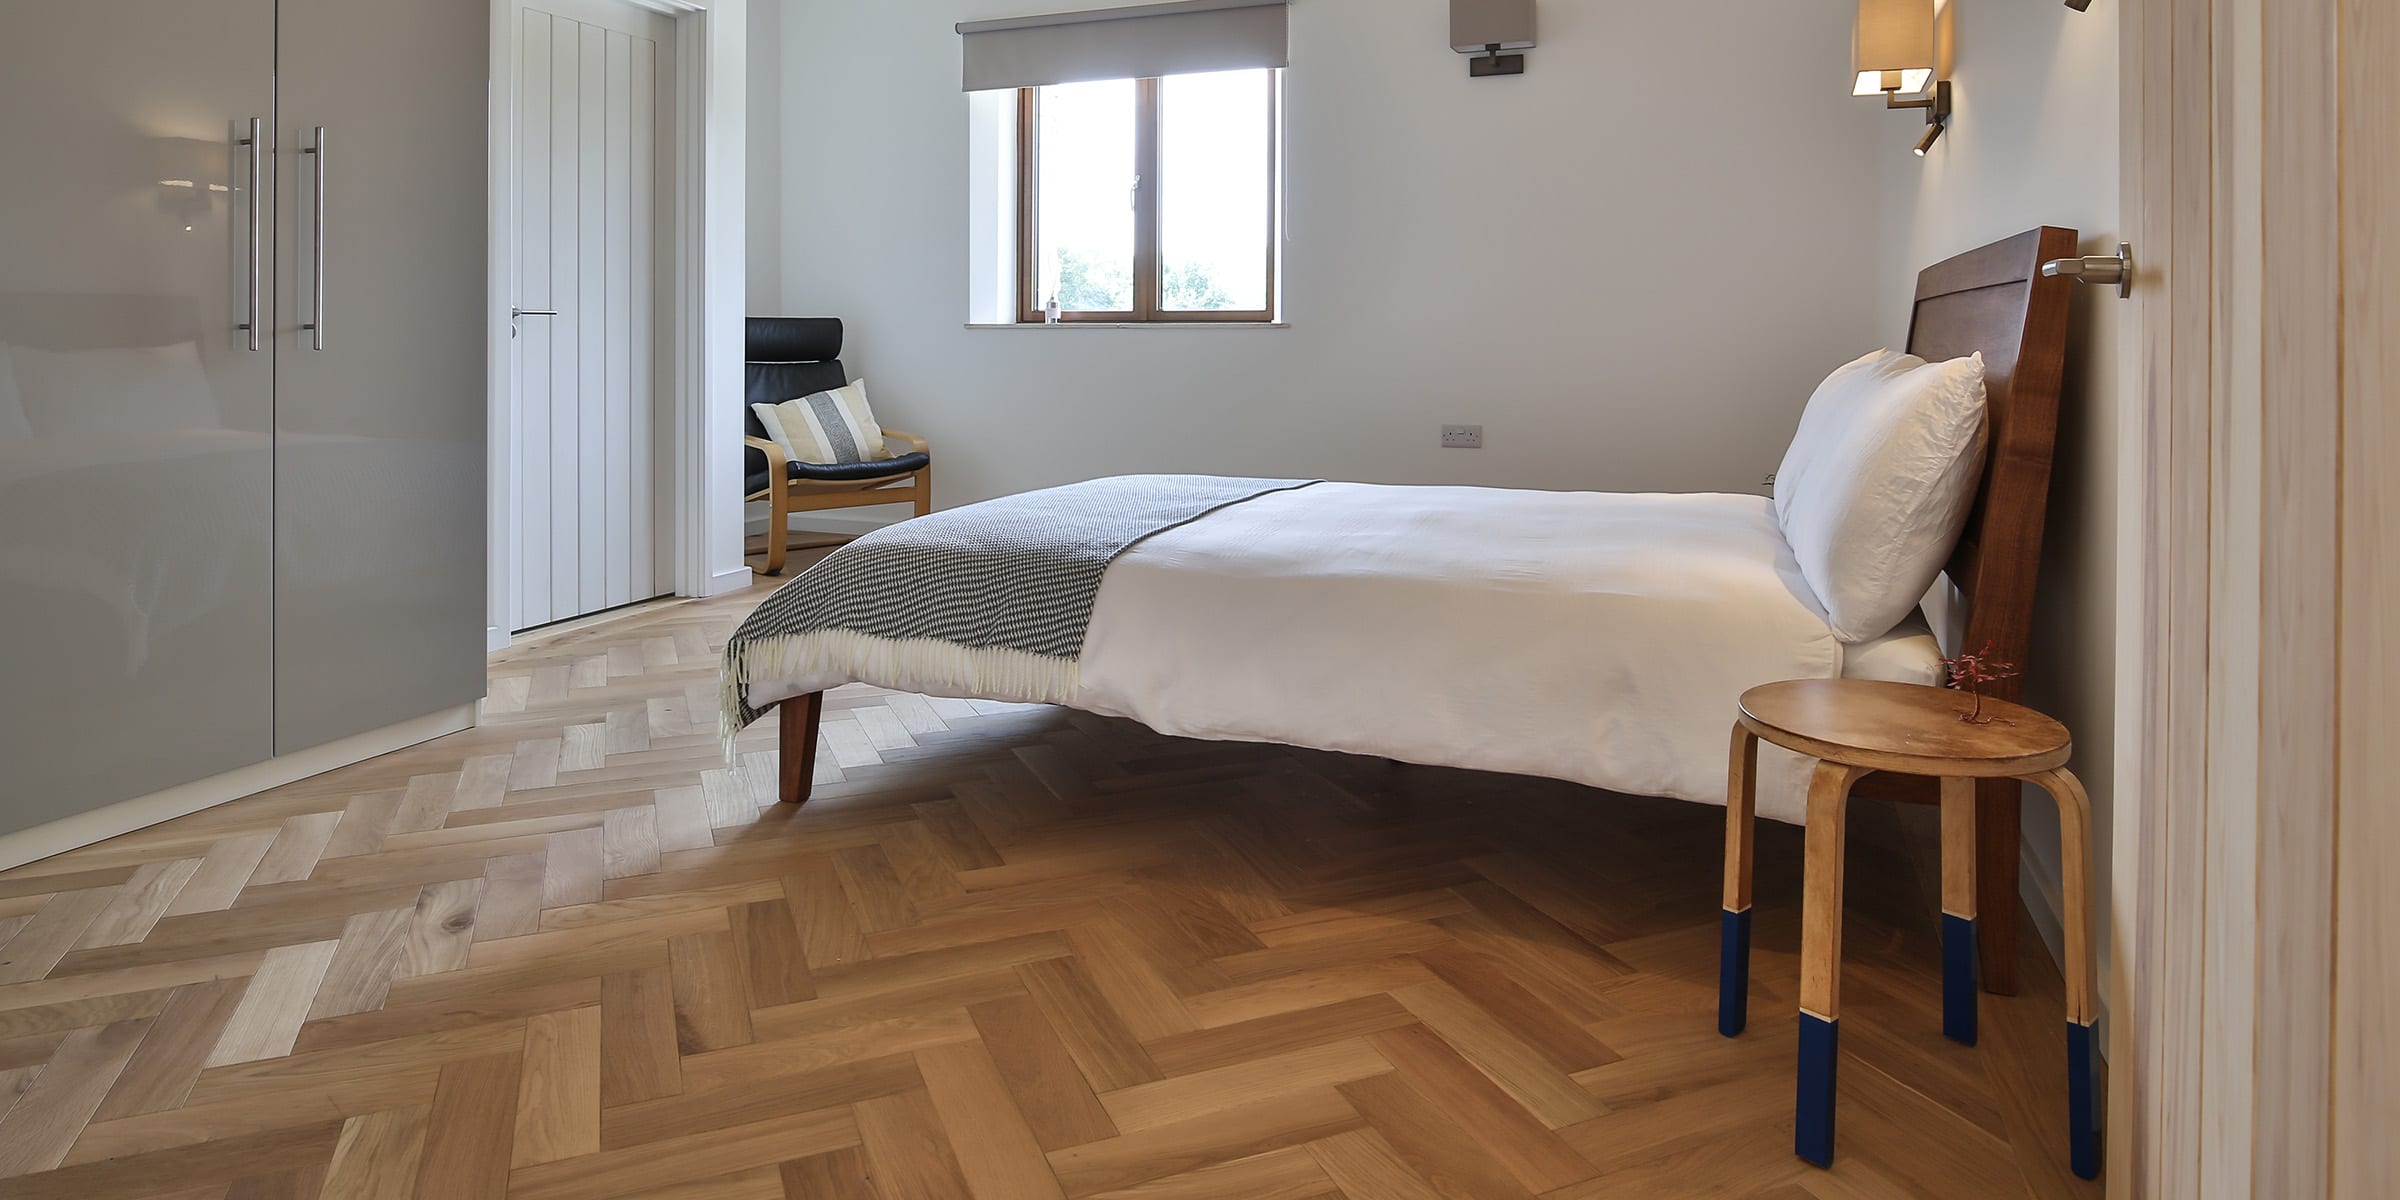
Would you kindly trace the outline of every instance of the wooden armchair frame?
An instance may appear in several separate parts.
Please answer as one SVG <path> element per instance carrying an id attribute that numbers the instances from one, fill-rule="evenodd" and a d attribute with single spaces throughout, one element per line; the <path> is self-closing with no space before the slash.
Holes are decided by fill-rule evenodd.
<path id="1" fill-rule="evenodd" d="M 788 518 L 791 513 L 912 502 L 916 516 L 931 513 L 931 464 L 903 474 L 860 480 L 817 480 L 791 477 L 789 456 L 772 440 L 745 435 L 745 445 L 762 451 L 769 463 L 767 487 L 745 496 L 745 501 L 767 500 L 770 507 L 765 574 L 780 575 L 786 560 L 789 537 Z M 905 446 L 904 452 L 929 452 L 925 439 L 912 433 L 887 428 L 882 431 L 886 443 Z"/>

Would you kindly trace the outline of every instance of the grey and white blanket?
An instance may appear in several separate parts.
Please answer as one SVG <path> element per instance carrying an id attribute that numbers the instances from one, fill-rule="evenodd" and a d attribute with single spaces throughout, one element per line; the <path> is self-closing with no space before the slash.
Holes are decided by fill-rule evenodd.
<path id="1" fill-rule="evenodd" d="M 864 680 L 903 677 L 936 684 L 955 695 L 1056 703 L 1067 702 L 1077 689 L 1079 660 L 1103 575 L 1113 559 L 1142 540 L 1247 499 L 1316 482 L 1184 475 L 1138 475 L 1105 478 L 991 500 L 918 518 L 872 532 L 840 548 L 770 595 L 735 631 L 724 654 L 720 732 L 727 741 L 761 714 L 749 704 L 751 683 L 833 672 Z"/>

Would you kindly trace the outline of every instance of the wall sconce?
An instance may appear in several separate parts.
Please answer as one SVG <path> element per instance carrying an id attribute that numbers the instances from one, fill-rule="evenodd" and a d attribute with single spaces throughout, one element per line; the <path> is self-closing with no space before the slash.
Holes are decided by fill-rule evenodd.
<path id="1" fill-rule="evenodd" d="M 1854 40 L 1854 96 L 1883 95 L 1888 109 L 1925 109 L 1927 129 L 1913 151 L 1922 158 L 1943 133 L 1951 110 L 1950 82 L 1934 80 L 1936 65 L 1935 12 L 1932 0 L 1860 0 Z M 1901 95 L 1918 96 L 1912 100 L 1900 100 Z"/>
<path id="2" fill-rule="evenodd" d="M 1524 74 L 1525 65 L 1524 51 L 1535 46 L 1535 0 L 1451 0 L 1451 42 L 1456 52 L 1478 56 L 1470 61 L 1470 77 Z"/>

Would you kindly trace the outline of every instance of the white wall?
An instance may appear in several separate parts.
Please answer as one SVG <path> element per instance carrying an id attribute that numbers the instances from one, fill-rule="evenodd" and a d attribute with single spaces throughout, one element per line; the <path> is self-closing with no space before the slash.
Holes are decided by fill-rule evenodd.
<path id="1" fill-rule="evenodd" d="M 968 125 L 954 22 L 1073 6 L 1056 0 L 753 0 L 753 311 L 839 314 L 851 323 L 847 364 L 871 381 L 879 414 L 934 441 L 941 505 L 1113 472 L 1175 470 L 1609 489 L 1760 490 L 1816 380 L 1883 337 L 1879 301 L 1904 295 L 1915 266 L 1885 254 L 1874 182 L 1905 123 L 1846 95 L 1851 6 L 1843 0 L 1706 0 L 1650 5 L 1548 0 L 1526 77 L 1474 80 L 1448 44 L 1446 0 L 1295 0 L 1288 81 L 1287 330 L 967 329 Z M 1485 450 L 1439 450 L 1436 427 L 1447 420 L 1484 424 Z"/>
<path id="2" fill-rule="evenodd" d="M 1947 134 L 1923 161 L 1906 153 L 1923 126 L 1917 114 L 1891 114 L 1877 161 L 1884 192 L 1884 273 L 1906 270 L 2043 223 L 2078 228 L 2086 255 L 2114 253 L 2119 228 L 2118 16 L 2112 4 L 2078 14 L 2055 2 L 1953 3 L 1947 11 L 1955 110 Z M 2120 305 L 2110 289 L 2079 288 L 2073 302 L 2067 374 L 2027 686 L 2029 701 L 2067 723 L 2077 743 L 2073 768 L 2092 793 L 2098 870 L 2094 895 L 2109 895 L 2117 595 L 2117 439 L 2120 387 Z M 2059 860 L 2054 809 L 2039 792 L 2027 792 L 2027 886 L 2055 894 Z M 1905 293 L 1885 292 L 1880 329 L 1891 339 L 1904 335 L 1909 312 Z M 2053 898 L 2033 901 L 2045 937 L 2057 948 Z M 2105 908 L 2098 920 L 2104 980 L 2109 952 Z"/>

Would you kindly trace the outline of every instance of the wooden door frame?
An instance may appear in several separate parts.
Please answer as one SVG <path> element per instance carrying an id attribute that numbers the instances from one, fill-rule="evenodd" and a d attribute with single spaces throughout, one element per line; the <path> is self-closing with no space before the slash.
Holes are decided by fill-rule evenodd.
<path id="1" fill-rule="evenodd" d="M 661 318 L 672 323 L 666 386 L 653 400 L 665 410 L 668 436 L 658 450 L 664 468 L 653 477 L 668 497 L 658 552 L 670 567 L 674 595 L 708 597 L 749 586 L 750 573 L 742 558 L 740 370 L 746 267 L 744 193 L 747 0 L 624 0 L 674 19 L 673 187 L 661 200 L 674 210 Z M 517 455 L 515 375 L 508 314 L 516 299 L 515 157 L 517 29 L 522 0 L 492 0 L 490 127 L 489 401 L 487 647 L 496 651 L 510 642 L 518 548 L 510 504 Z"/>
<path id="2" fill-rule="evenodd" d="M 2390 987 L 2400 966 L 2400 885 L 2374 856 L 2400 839 L 2391 781 L 2400 761 L 2389 727 L 2400 717 L 2390 599 L 2400 584 L 2399 422 L 2388 411 L 2400 348 L 2400 160 L 2389 140 L 2400 106 L 2368 73 L 2400 49 L 2400 12 L 2352 0 L 2122 0 L 2124 220 L 2138 260 L 2121 479 L 2120 712 L 2117 895 L 2109 1181 L 2112 1196 L 2377 1196 L 2400 1182 L 2390 1129 L 2400 1124 L 2400 1082 L 2386 1066 L 2400 1051 Z"/>

